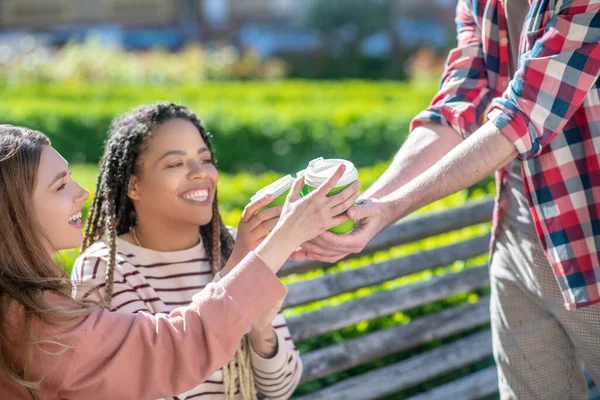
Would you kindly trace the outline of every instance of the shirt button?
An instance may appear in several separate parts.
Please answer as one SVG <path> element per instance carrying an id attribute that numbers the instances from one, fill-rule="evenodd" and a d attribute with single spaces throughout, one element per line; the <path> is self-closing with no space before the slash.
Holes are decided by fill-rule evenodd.
<path id="1" fill-rule="evenodd" d="M 507 46 L 508 44 L 508 38 L 506 37 L 502 37 L 500 40 L 500 44 L 503 46 Z"/>

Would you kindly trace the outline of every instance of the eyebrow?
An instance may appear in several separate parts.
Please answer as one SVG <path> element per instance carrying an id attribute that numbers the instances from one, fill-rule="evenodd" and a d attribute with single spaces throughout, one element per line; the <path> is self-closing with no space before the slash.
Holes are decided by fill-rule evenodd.
<path id="1" fill-rule="evenodd" d="M 59 173 L 58 173 L 52 181 L 48 187 L 52 187 L 56 182 L 65 177 L 69 174 L 68 173 L 67 171 L 63 171 Z"/>
<path id="2" fill-rule="evenodd" d="M 158 160 L 159 161 L 169 156 L 174 155 L 184 155 L 188 154 L 184 151 L 180 150 L 172 150 L 164 153 Z M 198 149 L 197 154 L 199 155 L 210 151 L 207 147 L 203 147 Z"/>

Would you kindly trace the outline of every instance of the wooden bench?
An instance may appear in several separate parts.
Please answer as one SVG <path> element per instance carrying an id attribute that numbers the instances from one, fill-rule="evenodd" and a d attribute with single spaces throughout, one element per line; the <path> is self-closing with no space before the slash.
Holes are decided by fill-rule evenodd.
<path id="1" fill-rule="evenodd" d="M 316 392 L 298 398 L 303 400 L 334 399 L 373 399 L 389 396 L 475 363 L 492 357 L 491 336 L 489 329 L 489 296 L 483 296 L 476 302 L 454 306 L 413 319 L 409 323 L 396 325 L 301 355 L 304 365 L 303 384 L 397 353 L 482 327 L 484 329 L 412 356 L 399 362 L 343 380 Z M 489 287 L 488 265 L 485 264 L 393 289 L 381 291 L 343 303 L 287 318 L 292 338 L 297 342 L 315 337 L 373 319 L 412 309 L 445 299 L 459 293 L 475 291 Z M 461 242 L 358 268 L 335 273 L 327 273 L 320 277 L 291 284 L 284 308 L 298 306 L 385 282 L 390 280 L 447 265 L 487 253 L 491 235 L 485 234 Z M 487 198 L 458 208 L 405 219 L 385 229 L 356 257 L 490 221 L 493 207 L 493 199 Z M 466 398 L 482 398 L 497 393 L 497 374 L 495 368 L 490 362 L 490 366 L 417 395 L 415 399 L 451 398 L 455 400 Z M 310 271 L 328 266 L 317 262 L 287 262 L 280 272 L 281 276 Z M 600 398 L 593 389 L 590 398 Z"/>

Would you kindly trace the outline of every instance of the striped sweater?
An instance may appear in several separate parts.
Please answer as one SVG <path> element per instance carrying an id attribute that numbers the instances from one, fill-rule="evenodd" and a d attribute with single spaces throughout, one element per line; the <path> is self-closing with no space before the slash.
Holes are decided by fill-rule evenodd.
<path id="1" fill-rule="evenodd" d="M 143 311 L 151 313 L 167 313 L 180 306 L 189 304 L 194 294 L 201 290 L 214 279 L 212 271 L 202 242 L 191 248 L 182 251 L 164 252 L 156 251 L 140 247 L 118 238 L 112 302 L 112 311 L 131 313 Z M 298 384 L 302 370 L 301 360 L 292 340 L 283 315 L 281 313 L 272 321 L 279 341 L 279 351 L 272 359 L 264 359 L 251 350 L 251 356 L 257 390 L 267 399 L 288 399 Z M 74 297 L 94 297 L 103 295 L 104 278 L 109 252 L 105 241 L 99 241 L 88 248 L 76 261 L 72 271 L 72 278 L 74 285 Z M 181 394 L 173 399 L 200 399 L 204 400 L 223 399 L 224 391 L 222 372 L 220 368 L 207 380 L 190 391 Z"/>

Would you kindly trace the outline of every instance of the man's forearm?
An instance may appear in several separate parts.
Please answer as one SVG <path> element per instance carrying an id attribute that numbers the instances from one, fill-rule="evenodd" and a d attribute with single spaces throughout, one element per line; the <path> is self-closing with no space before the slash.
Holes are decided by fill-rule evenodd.
<path id="1" fill-rule="evenodd" d="M 516 147 L 489 121 L 469 137 L 451 150 L 429 169 L 393 193 L 381 199 L 384 203 L 388 204 L 390 222 L 403 217 L 423 206 L 470 186 L 481 180 L 507 164 L 517 156 Z"/>
<path id="2" fill-rule="evenodd" d="M 462 138 L 453 128 L 435 123 L 431 123 L 419 127 L 413 130 L 395 156 L 391 164 L 381 176 L 361 197 L 368 198 L 381 198 L 393 192 L 424 172 L 433 165 L 458 144 L 462 142 Z"/>

